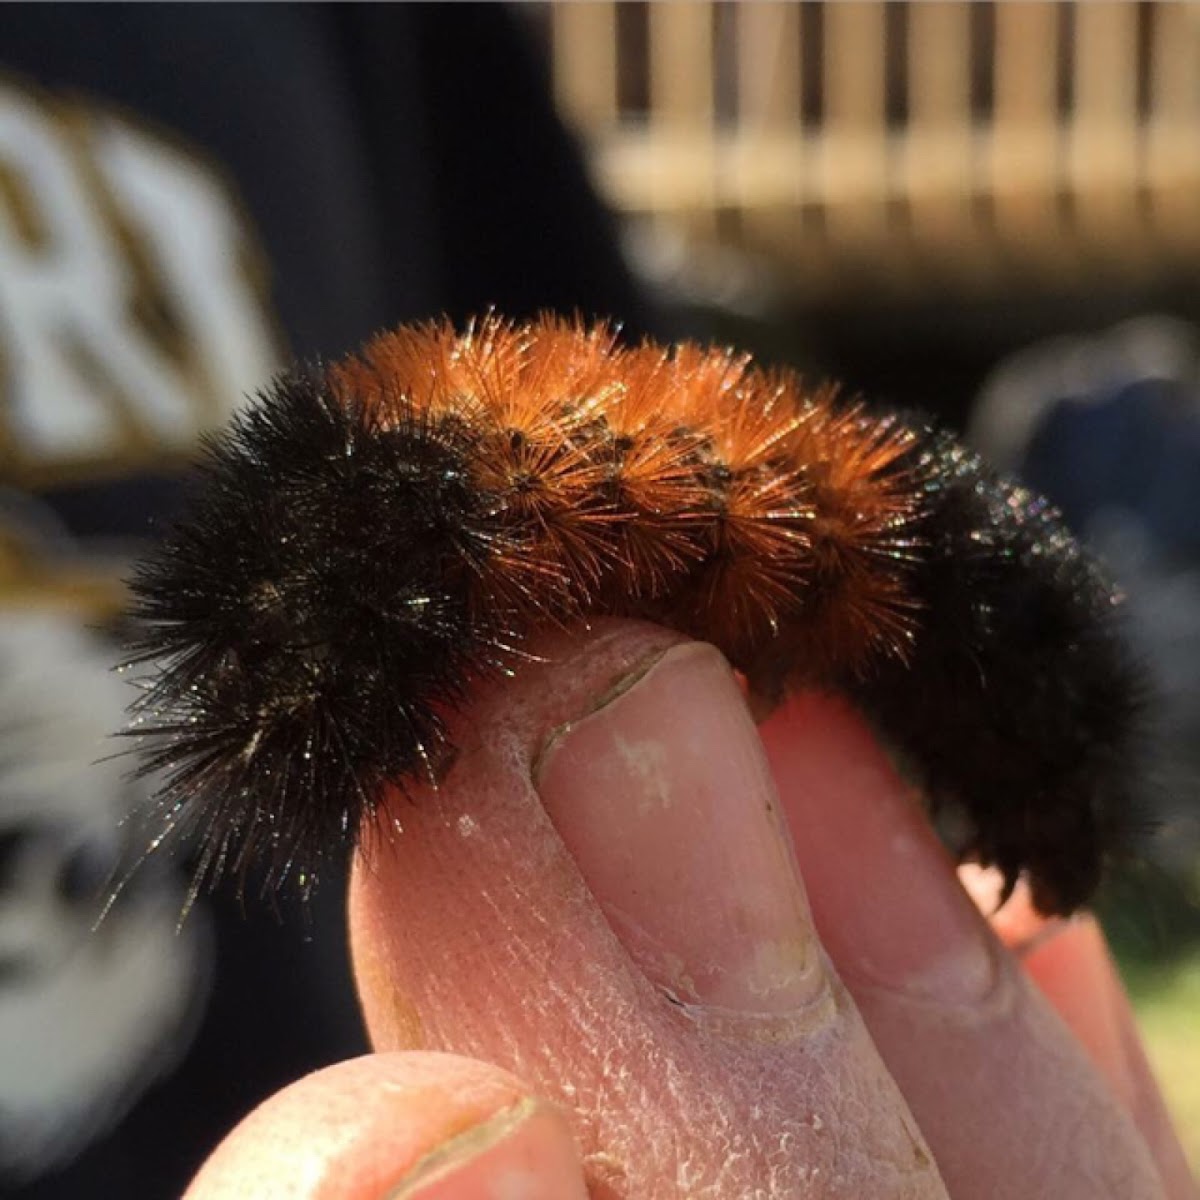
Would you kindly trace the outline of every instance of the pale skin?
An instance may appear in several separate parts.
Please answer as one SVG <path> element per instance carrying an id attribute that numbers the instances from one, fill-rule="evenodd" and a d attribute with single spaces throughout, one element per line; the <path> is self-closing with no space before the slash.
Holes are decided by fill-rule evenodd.
<path id="1" fill-rule="evenodd" d="M 961 880 L 886 755 L 855 715 L 831 697 L 801 695 L 755 727 L 737 681 L 715 651 L 643 623 L 601 622 L 587 632 L 547 639 L 515 678 L 480 689 L 455 726 L 459 755 L 436 793 L 389 801 L 395 827 L 370 838 L 354 867 L 349 908 L 356 980 L 375 1054 L 317 1072 L 263 1103 L 216 1150 L 192 1184 L 187 1200 L 396 1200 L 745 1198 L 749 1197 L 1186 1200 L 1197 1196 L 1098 927 L 1090 916 L 1047 923 L 1018 895 L 994 918 L 985 875 Z"/>

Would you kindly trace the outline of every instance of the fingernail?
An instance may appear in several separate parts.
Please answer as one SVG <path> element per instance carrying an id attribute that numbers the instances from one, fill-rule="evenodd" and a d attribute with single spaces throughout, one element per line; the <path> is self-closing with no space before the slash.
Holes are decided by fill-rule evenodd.
<path id="1" fill-rule="evenodd" d="M 389 1192 L 386 1200 L 587 1200 L 581 1165 L 570 1134 L 561 1117 L 552 1110 L 530 1099 L 456 1136 L 422 1159 L 399 1187 Z"/>
<path id="2" fill-rule="evenodd" d="M 762 735 L 780 792 L 822 940 L 842 976 L 876 983 L 917 997 L 964 1003 L 982 998 L 996 982 L 996 963 L 985 921 L 957 880 L 951 860 L 937 839 L 915 793 L 902 780 L 868 726 L 846 704 L 828 695 L 806 694 L 793 699 L 764 724 Z"/>
<path id="3" fill-rule="evenodd" d="M 799 1009 L 822 992 L 825 980 L 803 886 L 780 814 L 776 792 L 756 728 L 729 665 L 713 647 L 693 643 L 672 648 L 614 692 L 603 706 L 560 731 L 545 750 L 535 771 L 538 791 L 549 815 L 618 937 L 647 977 L 680 1002 L 743 1012 L 778 1014 Z"/>

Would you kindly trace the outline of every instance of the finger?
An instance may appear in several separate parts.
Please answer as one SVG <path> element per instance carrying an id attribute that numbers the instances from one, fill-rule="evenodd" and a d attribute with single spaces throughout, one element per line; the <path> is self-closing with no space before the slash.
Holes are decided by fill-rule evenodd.
<path id="1" fill-rule="evenodd" d="M 1163 1097 L 1154 1079 L 1128 1001 L 1097 923 L 1090 915 L 1052 926 L 1028 948 L 1021 960 L 1026 972 L 1077 1036 L 1119 1100 L 1126 1106 L 1152 1152 L 1169 1197 L 1192 1200 L 1198 1195 L 1181 1145 L 1172 1126 Z"/>
<path id="2" fill-rule="evenodd" d="M 563 1116 L 502 1071 L 470 1060 L 435 1054 L 369 1055 L 318 1071 L 283 1090 L 253 1111 L 218 1147 L 189 1188 L 184 1200 L 509 1200 L 586 1200 L 578 1153 Z"/>
<path id="3" fill-rule="evenodd" d="M 959 867 L 960 878 L 981 911 L 988 915 L 1000 940 L 1014 953 L 1028 975 L 1078 1039 L 1119 1100 L 1127 1107 L 1149 1147 L 1170 1197 L 1193 1198 L 1197 1193 L 1180 1141 L 1171 1124 L 1162 1093 L 1153 1077 L 1131 1008 L 1100 928 L 1094 918 L 1086 913 L 1067 920 L 1044 917 L 1033 908 L 1028 888 L 1020 882 L 1008 902 L 997 910 L 1002 884 L 997 873 L 972 866 Z"/>
<path id="4" fill-rule="evenodd" d="M 610 622 L 585 635 L 549 641 L 514 681 L 478 696 L 456 731 L 460 754 L 438 792 L 393 799 L 388 811 L 397 828 L 380 833 L 356 868 L 351 891 L 351 930 L 363 1010 L 376 1046 L 443 1048 L 496 1062 L 571 1109 L 593 1197 L 783 1197 L 944 1197 L 927 1148 L 816 940 L 757 734 L 733 674 L 715 651 L 649 626 Z"/>
<path id="5" fill-rule="evenodd" d="M 958 1200 L 1054 1195 L 1064 1200 L 1163 1196 L 1162 1187 L 1141 1136 L 1080 1047 L 998 941 L 964 890 L 929 824 L 873 736 L 847 706 L 829 697 L 805 696 L 792 701 L 765 724 L 763 733 L 823 941 L 859 1006 L 873 1037 L 929 1140 L 951 1194 Z"/>

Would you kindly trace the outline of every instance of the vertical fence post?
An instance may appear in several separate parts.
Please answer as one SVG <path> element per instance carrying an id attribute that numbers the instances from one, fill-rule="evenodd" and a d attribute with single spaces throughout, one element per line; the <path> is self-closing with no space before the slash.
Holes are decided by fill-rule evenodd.
<path id="1" fill-rule="evenodd" d="M 885 4 L 869 0 L 839 0 L 824 6 L 825 35 L 822 89 L 824 97 L 825 117 L 821 132 L 820 173 L 821 199 L 826 207 L 826 226 L 832 239 L 845 246 L 860 246 L 868 252 L 877 248 L 887 231 L 887 187 L 891 172 L 886 134 L 884 102 Z"/>
<path id="2" fill-rule="evenodd" d="M 551 5 L 554 87 L 559 109 L 579 131 L 593 136 L 599 132 L 607 134 L 615 128 L 618 120 L 617 93 L 617 41 L 615 4 L 606 0 L 593 0 L 593 2 L 573 4 L 556 3 Z"/>
<path id="3" fill-rule="evenodd" d="M 710 0 L 654 0 L 649 6 L 651 136 L 659 140 L 662 153 L 657 157 L 662 171 L 654 177 L 652 206 L 656 213 L 678 206 L 677 191 L 669 177 L 671 171 L 681 172 L 687 181 L 683 191 L 685 213 L 678 213 L 696 234 L 710 234 L 715 228 L 716 171 L 714 137 L 713 6 Z"/>
<path id="4" fill-rule="evenodd" d="M 1160 3 L 1155 7 L 1150 68 L 1150 110 L 1147 123 L 1146 174 L 1152 220 L 1155 231 L 1172 248 L 1200 251 L 1200 4 L 1192 3 Z"/>
<path id="5" fill-rule="evenodd" d="M 1140 163 L 1139 126 L 1137 108 L 1137 5 L 1124 0 L 1106 3 L 1076 3 L 1073 60 L 1074 103 L 1070 121 L 1069 156 L 1070 181 L 1079 231 L 1092 249 L 1107 258 L 1145 261 L 1145 248 L 1138 244 L 1136 192 Z"/>
<path id="6" fill-rule="evenodd" d="M 800 10 L 797 3 L 779 3 L 772 0 L 741 0 L 737 7 L 737 59 L 738 117 L 728 160 L 744 230 L 752 239 L 761 238 L 799 251 L 800 207 L 806 182 L 801 107 Z"/>
<path id="7" fill-rule="evenodd" d="M 962 261 L 979 245 L 972 229 L 973 149 L 971 99 L 972 52 L 969 4 L 960 2 L 910 5 L 907 48 L 909 116 L 903 135 L 904 189 L 908 199 L 912 229 L 920 245 L 937 255 L 939 267 L 954 255 L 958 269 L 970 265 Z"/>
<path id="8" fill-rule="evenodd" d="M 1037 0 L 1033 3 L 995 4 L 994 99 L 990 151 L 989 185 L 997 230 L 1004 248 L 1036 256 L 1052 253 L 1061 233 L 1056 197 L 1060 184 L 1061 134 L 1057 106 L 1058 4 Z"/>

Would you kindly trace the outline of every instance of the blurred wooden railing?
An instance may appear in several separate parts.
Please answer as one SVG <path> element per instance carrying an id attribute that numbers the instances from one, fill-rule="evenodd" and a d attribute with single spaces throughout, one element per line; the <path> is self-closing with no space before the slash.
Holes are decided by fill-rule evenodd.
<path id="1" fill-rule="evenodd" d="M 909 285 L 933 280 L 988 287 L 1005 274 L 1093 277 L 1100 268 L 1127 274 L 1200 264 L 1200 6 L 1190 2 L 885 3 L 847 0 L 820 3 L 684 0 L 615 4 L 566 2 L 546 4 L 559 107 L 586 141 L 600 188 L 623 213 L 686 231 L 690 238 L 764 252 L 801 288 L 830 288 L 850 280 Z"/>

